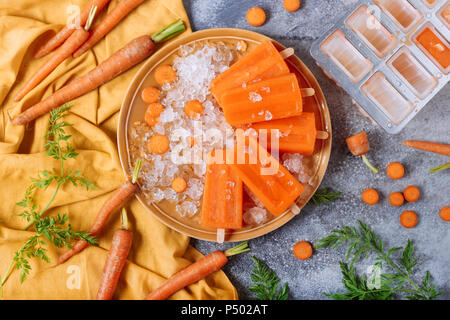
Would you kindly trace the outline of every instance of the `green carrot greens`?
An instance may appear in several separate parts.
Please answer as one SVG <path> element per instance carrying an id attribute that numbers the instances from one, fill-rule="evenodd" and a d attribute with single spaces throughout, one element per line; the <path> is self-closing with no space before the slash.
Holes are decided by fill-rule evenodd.
<path id="1" fill-rule="evenodd" d="M 266 265 L 261 261 L 254 257 L 251 257 L 255 264 L 255 266 L 251 275 L 251 278 L 254 283 L 254 285 L 248 288 L 250 291 L 256 293 L 258 300 L 288 300 L 288 287 L 287 282 L 279 288 L 279 279 L 277 275 Z"/>
<path id="2" fill-rule="evenodd" d="M 96 244 L 97 240 L 87 232 L 72 230 L 67 214 L 58 214 L 54 217 L 43 217 L 50 207 L 63 184 L 69 183 L 89 189 L 95 189 L 94 184 L 82 175 L 80 171 L 67 170 L 64 166 L 66 160 L 75 158 L 79 155 L 68 141 L 72 136 L 65 133 L 64 128 L 72 125 L 61 120 L 71 106 L 67 104 L 51 111 L 49 128 L 45 136 L 46 140 L 45 148 L 47 155 L 59 161 L 59 170 L 42 170 L 36 178 L 31 178 L 31 183 L 25 192 L 24 198 L 16 204 L 23 210 L 16 215 L 25 219 L 28 223 L 24 230 L 32 227 L 35 232 L 15 253 L 6 273 L 0 279 L 0 291 L 3 295 L 3 286 L 14 268 L 21 272 L 20 278 L 21 282 L 25 281 L 31 270 L 29 259 L 36 258 L 50 263 L 46 247 L 49 242 L 57 247 L 71 247 L 71 242 L 76 239 L 82 239 L 91 244 Z M 48 203 L 41 210 L 34 200 L 34 193 L 38 191 L 45 192 L 51 184 L 57 185 Z"/>

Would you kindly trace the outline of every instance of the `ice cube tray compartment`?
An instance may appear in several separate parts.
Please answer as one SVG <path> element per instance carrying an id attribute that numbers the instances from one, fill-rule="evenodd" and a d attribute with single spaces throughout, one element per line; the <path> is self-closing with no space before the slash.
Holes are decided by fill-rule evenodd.
<path id="1" fill-rule="evenodd" d="M 429 8 L 433 8 L 438 4 L 439 0 L 422 0 L 423 3 Z"/>
<path id="2" fill-rule="evenodd" d="M 347 18 L 346 23 L 351 30 L 360 37 L 360 38 L 379 58 L 383 58 L 385 56 L 396 46 L 398 41 L 381 23 L 370 11 L 368 6 L 362 5 L 353 13 Z"/>
<path id="3" fill-rule="evenodd" d="M 367 59 L 351 44 L 342 31 L 337 30 L 324 40 L 320 46 L 320 49 L 344 72 L 350 79 L 353 83 L 357 83 L 363 79 L 363 77 L 367 75 L 373 67 L 373 63 Z"/>
<path id="4" fill-rule="evenodd" d="M 361 89 L 377 107 L 381 109 L 384 113 L 394 124 L 398 124 L 408 116 L 412 112 L 413 108 L 412 104 L 403 97 L 386 78 L 382 72 L 378 71 L 365 83 L 362 85 Z"/>
<path id="5" fill-rule="evenodd" d="M 387 64 L 396 75 L 398 77 L 405 83 L 406 83 L 416 96 L 423 99 L 431 93 L 438 84 L 438 80 L 425 69 L 422 65 L 411 53 L 406 47 L 403 47 L 395 53 L 387 63 Z"/>
<path id="6" fill-rule="evenodd" d="M 442 8 L 438 13 L 438 16 L 439 18 L 444 24 L 447 28 L 448 29 L 450 29 L 450 1 L 448 1 Z"/>
<path id="7" fill-rule="evenodd" d="M 393 20 L 402 31 L 406 33 L 414 27 L 422 18 L 422 14 L 415 8 L 406 0 L 374 0 L 375 3 Z"/>
<path id="8" fill-rule="evenodd" d="M 448 74 L 450 71 L 450 45 L 445 39 L 436 29 L 431 23 L 427 23 L 413 36 L 413 40 L 418 47 L 430 58 L 443 73 Z"/>

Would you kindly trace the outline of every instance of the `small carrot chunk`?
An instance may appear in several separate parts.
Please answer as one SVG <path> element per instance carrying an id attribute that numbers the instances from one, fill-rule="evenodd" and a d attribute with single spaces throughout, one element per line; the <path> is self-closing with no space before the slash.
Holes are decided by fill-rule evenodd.
<path id="1" fill-rule="evenodd" d="M 158 84 L 163 85 L 170 83 L 172 83 L 176 78 L 176 71 L 169 65 L 160 65 L 155 71 L 155 80 L 156 80 Z"/>
<path id="2" fill-rule="evenodd" d="M 159 103 L 152 103 L 147 107 L 147 111 L 151 116 L 156 118 L 160 116 L 160 115 L 164 110 L 164 106 L 163 106 Z"/>
<path id="3" fill-rule="evenodd" d="M 187 116 L 192 119 L 195 118 L 199 117 L 203 111 L 204 107 L 203 107 L 202 103 L 197 100 L 193 100 L 186 103 L 184 110 Z"/>
<path id="4" fill-rule="evenodd" d="M 166 136 L 162 135 L 155 135 L 150 138 L 149 147 L 152 152 L 156 154 L 163 154 L 169 150 L 170 143 L 168 138 Z"/>
<path id="5" fill-rule="evenodd" d="M 291 12 L 295 12 L 296 11 L 300 8 L 301 2 L 300 0 L 284 0 L 284 7 L 287 11 Z"/>
<path id="6" fill-rule="evenodd" d="M 266 20 L 266 16 L 265 12 L 262 8 L 258 7 L 254 7 L 249 9 L 246 15 L 247 22 L 251 25 L 256 27 L 260 26 L 264 24 Z"/>
<path id="7" fill-rule="evenodd" d="M 405 173 L 405 170 L 403 165 L 399 162 L 391 162 L 387 167 L 386 171 L 388 176 L 393 179 L 399 179 L 403 177 Z"/>
<path id="8" fill-rule="evenodd" d="M 412 211 L 404 211 L 400 216 L 400 224 L 406 228 L 412 228 L 416 226 L 418 222 L 418 217 L 416 213 Z"/>
<path id="9" fill-rule="evenodd" d="M 310 243 L 305 241 L 301 241 L 297 243 L 294 245 L 293 250 L 295 257 L 301 260 L 305 260 L 309 259 L 312 255 L 313 251 L 313 249 Z"/>
<path id="10" fill-rule="evenodd" d="M 174 178 L 171 184 L 172 189 L 176 192 L 179 193 L 180 193 L 184 192 L 187 188 L 187 183 L 185 179 L 181 177 L 178 177 Z"/>
<path id="11" fill-rule="evenodd" d="M 445 221 L 450 222 L 450 207 L 448 206 L 444 207 L 440 210 L 440 215 L 441 219 Z"/>
<path id="12" fill-rule="evenodd" d="M 406 201 L 410 202 L 414 202 L 418 200 L 420 196 L 420 191 L 418 187 L 416 186 L 408 186 L 408 187 L 404 189 L 403 194 Z"/>
<path id="13" fill-rule="evenodd" d="M 369 205 L 373 205 L 377 204 L 379 199 L 379 195 L 377 191 L 374 189 L 367 189 L 363 191 L 362 195 L 362 199 L 365 203 Z"/>
<path id="14" fill-rule="evenodd" d="M 188 144 L 191 148 L 195 145 L 196 141 L 197 140 L 193 137 L 188 137 Z"/>
<path id="15" fill-rule="evenodd" d="M 398 207 L 402 205 L 403 205 L 404 201 L 404 197 L 402 193 L 398 192 L 392 192 L 389 197 L 389 201 L 392 206 Z"/>
<path id="16" fill-rule="evenodd" d="M 155 87 L 150 87 L 152 86 L 144 88 L 141 94 L 141 97 L 144 102 L 148 104 L 155 103 L 159 101 L 161 90 Z"/>
<path id="17" fill-rule="evenodd" d="M 355 156 L 361 156 L 369 152 L 370 148 L 369 142 L 365 131 L 364 131 L 357 134 L 346 139 L 347 146 L 351 153 Z"/>

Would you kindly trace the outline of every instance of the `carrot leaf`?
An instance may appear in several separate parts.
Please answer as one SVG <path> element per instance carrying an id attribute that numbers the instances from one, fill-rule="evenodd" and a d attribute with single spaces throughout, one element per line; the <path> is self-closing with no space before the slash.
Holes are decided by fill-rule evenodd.
<path id="1" fill-rule="evenodd" d="M 179 19 L 165 27 L 159 31 L 151 35 L 151 37 L 152 41 L 156 43 L 160 43 L 168 40 L 185 31 L 186 29 L 184 22 L 180 19 Z"/>
<path id="2" fill-rule="evenodd" d="M 251 292 L 256 293 L 257 298 L 260 300 L 288 300 L 288 284 L 286 283 L 279 288 L 279 284 L 280 280 L 276 273 L 272 270 L 264 263 L 260 260 L 252 256 L 252 259 L 255 264 L 255 266 L 251 275 L 251 278 L 254 283 L 254 285 L 248 288 Z"/>
<path id="3" fill-rule="evenodd" d="M 325 295 L 334 299 L 363 300 L 386 300 L 393 299 L 396 293 L 402 293 L 406 294 L 405 298 L 412 299 L 430 300 L 435 298 L 442 294 L 442 292 L 438 292 L 435 287 L 431 285 L 431 275 L 427 270 L 425 278 L 421 284 L 416 283 L 413 279 L 417 276 L 412 273 L 419 260 L 413 255 L 415 250 L 412 242 L 409 239 L 405 247 L 395 247 L 388 250 L 384 247 L 383 240 L 365 224 L 359 220 L 359 228 L 346 226 L 340 229 L 333 230 L 330 235 L 319 240 L 316 249 L 325 248 L 335 248 L 344 244 L 349 244 L 349 248 L 346 259 L 352 258 L 350 266 L 344 262 L 340 263 L 342 275 L 342 281 L 347 291 L 345 293 L 325 294 Z M 364 275 L 360 277 L 356 274 L 354 267 L 354 263 L 364 257 L 367 258 L 369 253 L 376 253 L 375 264 L 380 272 L 371 281 Z M 403 249 L 398 262 L 394 262 L 394 254 L 398 251 Z M 380 273 L 383 265 L 387 266 L 393 273 Z"/>
<path id="4" fill-rule="evenodd" d="M 71 248 L 72 241 L 81 239 L 91 244 L 97 244 L 97 239 L 88 232 L 72 230 L 67 214 L 58 214 L 52 217 L 43 217 L 53 202 L 58 192 L 63 185 L 69 182 L 76 187 L 81 186 L 87 189 L 95 189 L 94 184 L 82 175 L 81 171 L 72 170 L 65 173 L 64 164 L 66 160 L 75 158 L 79 155 L 68 141 L 72 136 L 65 133 L 63 129 L 72 125 L 62 120 L 71 105 L 66 104 L 50 112 L 50 124 L 47 133 L 45 134 L 46 142 L 44 146 L 46 150 L 46 154 L 54 159 L 59 160 L 60 166 L 59 170 L 42 170 L 37 177 L 31 179 L 31 184 L 26 188 L 24 198 L 15 204 L 23 210 L 15 215 L 21 217 L 28 223 L 24 230 L 33 227 L 35 232 L 15 253 L 6 273 L 0 279 L 0 294 L 3 294 L 3 286 L 13 269 L 20 271 L 20 282 L 25 281 L 29 275 L 31 270 L 30 259 L 35 258 L 50 263 L 46 248 L 47 242 L 57 247 L 64 247 Z M 43 208 L 39 210 L 34 198 L 34 193 L 47 191 L 50 185 L 56 186 L 49 201 Z"/>
<path id="5" fill-rule="evenodd" d="M 312 204 L 316 206 L 322 203 L 328 204 L 337 199 L 341 196 L 341 192 L 338 192 L 328 191 L 328 188 L 323 188 L 318 190 L 317 190 L 315 194 L 312 196 L 311 200 Z"/>

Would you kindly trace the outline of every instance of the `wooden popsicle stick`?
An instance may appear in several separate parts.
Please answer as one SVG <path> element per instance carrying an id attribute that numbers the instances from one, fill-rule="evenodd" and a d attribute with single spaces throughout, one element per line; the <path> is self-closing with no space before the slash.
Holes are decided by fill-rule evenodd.
<path id="1" fill-rule="evenodd" d="M 303 88 L 299 89 L 301 90 L 302 97 L 307 97 L 314 96 L 315 94 L 315 89 L 311 88 Z"/>
<path id="2" fill-rule="evenodd" d="M 329 136 L 328 132 L 324 131 L 317 131 L 316 139 L 323 140 L 325 140 L 329 138 Z"/>
<path id="3" fill-rule="evenodd" d="M 286 59 L 293 55 L 294 55 L 294 49 L 292 48 L 287 48 L 280 52 L 280 53 L 284 60 L 285 59 Z"/>
<path id="4" fill-rule="evenodd" d="M 298 215 L 299 214 L 301 210 L 297 205 L 297 204 L 294 203 L 290 208 L 291 212 L 295 215 Z"/>
<path id="5" fill-rule="evenodd" d="M 217 229 L 217 242 L 221 244 L 224 243 L 225 237 L 225 229 Z"/>

